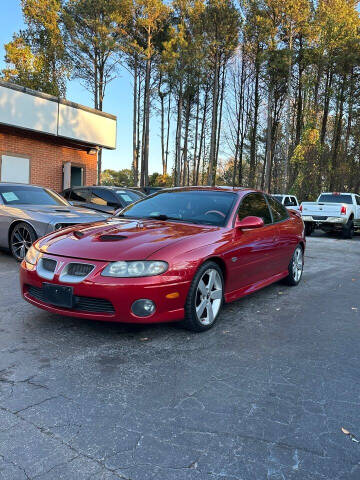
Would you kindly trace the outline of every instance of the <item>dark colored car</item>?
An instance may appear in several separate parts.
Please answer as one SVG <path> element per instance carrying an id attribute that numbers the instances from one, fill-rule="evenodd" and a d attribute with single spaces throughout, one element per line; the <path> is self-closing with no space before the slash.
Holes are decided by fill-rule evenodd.
<path id="1" fill-rule="evenodd" d="M 167 322 L 184 319 L 187 328 L 197 331 L 206 330 L 214 324 L 224 301 L 230 302 L 282 279 L 294 286 L 300 282 L 303 269 L 303 255 L 305 246 L 304 227 L 300 214 L 288 210 L 268 195 L 247 189 L 199 187 L 164 190 L 127 207 L 115 216 L 92 225 L 79 226 L 48 235 L 34 244 L 21 265 L 22 294 L 27 301 L 50 312 L 82 318 L 135 323 Z"/>
<path id="2" fill-rule="evenodd" d="M 151 195 L 160 191 L 163 190 L 163 187 L 143 186 L 145 187 L 133 187 L 134 190 L 139 191 L 145 194 L 146 196 Z"/>
<path id="3" fill-rule="evenodd" d="M 76 187 L 64 190 L 62 194 L 72 205 L 84 207 L 105 213 L 112 214 L 117 210 L 125 207 L 145 197 L 143 192 L 127 188 L 107 186 L 90 186 L 88 187 Z"/>

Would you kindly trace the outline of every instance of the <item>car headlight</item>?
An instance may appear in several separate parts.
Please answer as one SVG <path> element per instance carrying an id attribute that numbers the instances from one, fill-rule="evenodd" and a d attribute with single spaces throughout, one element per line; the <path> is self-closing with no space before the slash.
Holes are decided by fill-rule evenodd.
<path id="1" fill-rule="evenodd" d="M 102 275 L 110 277 L 120 277 L 124 278 L 129 277 L 140 277 L 153 276 L 161 274 L 165 272 L 168 268 L 167 262 L 161 261 L 120 261 L 111 263 L 103 270 Z"/>
<path id="2" fill-rule="evenodd" d="M 25 261 L 30 264 L 35 265 L 36 265 L 38 260 L 41 255 L 41 252 L 34 248 L 36 247 L 32 246 L 28 249 L 26 256 L 25 257 Z"/>

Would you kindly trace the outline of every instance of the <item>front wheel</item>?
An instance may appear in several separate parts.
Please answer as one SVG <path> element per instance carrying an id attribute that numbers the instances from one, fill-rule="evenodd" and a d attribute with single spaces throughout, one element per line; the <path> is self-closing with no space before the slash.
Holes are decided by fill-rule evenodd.
<path id="1" fill-rule="evenodd" d="M 195 332 L 201 332 L 209 329 L 215 324 L 223 302 L 224 288 L 224 282 L 222 272 L 219 266 L 214 262 L 208 261 L 201 266 L 195 275 L 189 290 L 185 307 L 185 318 L 183 322 L 184 327 Z"/>
<path id="2" fill-rule="evenodd" d="M 35 241 L 37 237 L 35 231 L 30 225 L 25 222 L 22 222 L 15 225 L 10 234 L 9 243 L 10 250 L 14 258 L 18 261 L 22 261 L 25 257 L 28 250 Z"/>
<path id="3" fill-rule="evenodd" d="M 303 249 L 302 249 L 301 245 L 298 245 L 295 250 L 289 265 L 288 270 L 288 275 L 285 279 L 286 283 L 291 286 L 294 286 L 298 285 L 302 277 L 304 261 Z"/>

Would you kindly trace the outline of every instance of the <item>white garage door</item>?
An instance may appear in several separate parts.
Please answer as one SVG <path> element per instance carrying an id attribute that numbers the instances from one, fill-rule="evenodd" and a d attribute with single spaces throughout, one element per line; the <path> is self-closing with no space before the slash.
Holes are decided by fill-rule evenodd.
<path id="1" fill-rule="evenodd" d="M 30 180 L 30 162 L 27 158 L 11 156 L 3 155 L 1 159 L 1 169 L 0 180 L 3 182 L 12 182 L 28 184 Z"/>

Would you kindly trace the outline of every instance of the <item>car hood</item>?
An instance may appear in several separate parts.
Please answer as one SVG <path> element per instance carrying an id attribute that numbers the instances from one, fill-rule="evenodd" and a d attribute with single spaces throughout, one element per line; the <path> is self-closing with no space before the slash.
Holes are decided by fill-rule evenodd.
<path id="1" fill-rule="evenodd" d="M 42 206 L 27 205 L 18 207 L 25 213 L 29 215 L 29 217 L 41 220 L 46 219 L 47 222 L 56 221 L 54 222 L 67 221 L 70 223 L 76 223 L 92 222 L 106 218 L 108 215 L 84 208 L 78 208 L 71 206 Z"/>
<path id="2" fill-rule="evenodd" d="M 173 243 L 198 235 L 207 235 L 209 231 L 218 230 L 216 227 L 150 220 L 138 220 L 111 218 L 106 221 L 100 222 L 90 225 L 79 226 L 50 234 L 39 241 L 38 248 L 45 253 L 82 259 L 105 261 L 132 260 L 144 260 L 159 250 Z"/>

